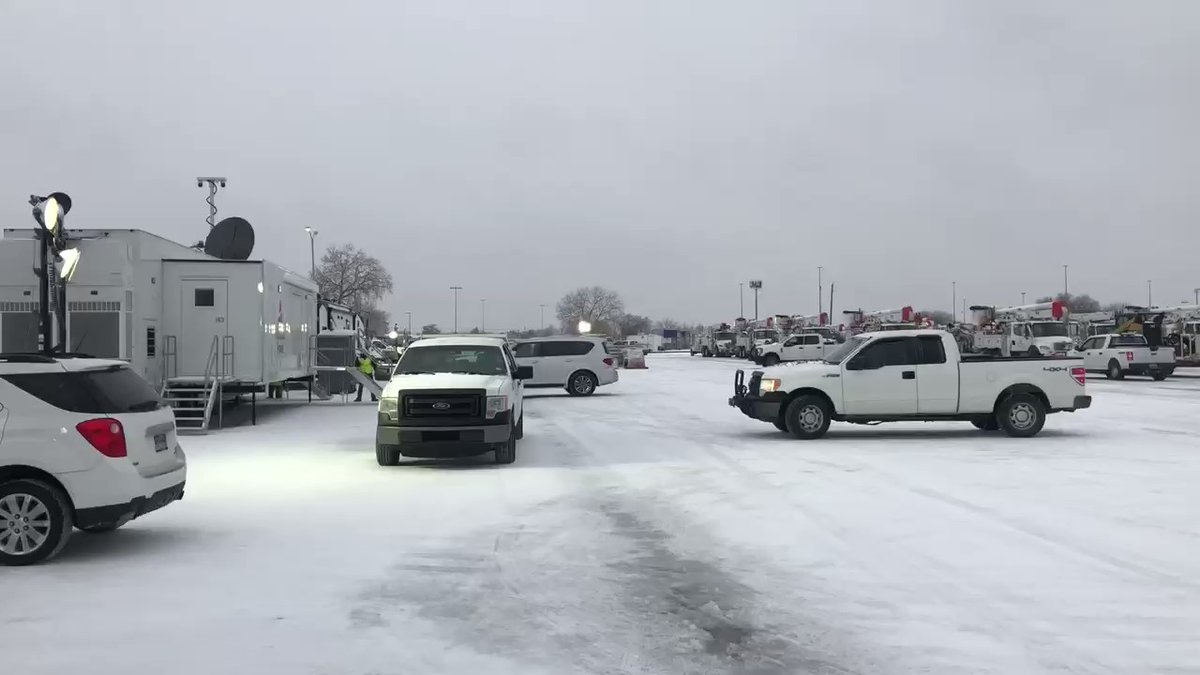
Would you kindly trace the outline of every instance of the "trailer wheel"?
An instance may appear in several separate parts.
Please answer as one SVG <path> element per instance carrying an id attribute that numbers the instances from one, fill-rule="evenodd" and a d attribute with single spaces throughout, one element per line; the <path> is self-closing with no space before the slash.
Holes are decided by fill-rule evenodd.
<path id="1" fill-rule="evenodd" d="M 1032 394 L 1024 393 L 1014 393 L 999 404 L 996 417 L 1000 428 L 1009 436 L 1021 438 L 1032 437 L 1041 431 L 1046 419 L 1045 407 L 1040 399 Z"/>
<path id="2" fill-rule="evenodd" d="M 1114 359 L 1109 362 L 1106 372 L 1106 378 L 1110 380 L 1123 380 L 1124 374 L 1118 361 Z"/>

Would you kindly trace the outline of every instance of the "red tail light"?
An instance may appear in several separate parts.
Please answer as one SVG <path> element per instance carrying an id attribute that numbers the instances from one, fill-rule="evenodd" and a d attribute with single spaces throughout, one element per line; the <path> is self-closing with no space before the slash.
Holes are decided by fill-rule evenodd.
<path id="1" fill-rule="evenodd" d="M 1086 381 L 1086 371 L 1084 367 L 1072 367 L 1070 371 L 1072 378 L 1080 385 L 1085 385 Z"/>
<path id="2" fill-rule="evenodd" d="M 1132 362 L 1134 358 L 1134 354 L 1130 351 L 1125 353 L 1126 359 L 1128 361 Z"/>
<path id="3" fill-rule="evenodd" d="M 613 366 L 614 364 L 614 359 L 610 357 L 606 358 L 604 358 L 603 361 L 607 366 Z"/>
<path id="4" fill-rule="evenodd" d="M 123 427 L 119 421 L 111 418 L 100 418 L 81 422 L 76 427 L 77 431 L 97 450 L 107 457 L 116 458 L 127 457 L 127 451 L 126 442 Z"/>

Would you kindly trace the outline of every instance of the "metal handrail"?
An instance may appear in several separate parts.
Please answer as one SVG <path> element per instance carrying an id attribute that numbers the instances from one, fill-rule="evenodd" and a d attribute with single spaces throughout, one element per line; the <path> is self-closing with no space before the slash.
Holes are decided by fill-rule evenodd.
<path id="1" fill-rule="evenodd" d="M 210 377 L 215 377 L 215 371 L 219 368 L 218 363 L 218 350 L 219 336 L 214 335 L 212 341 L 203 378 L 206 383 L 210 380 Z"/>
<path id="2" fill-rule="evenodd" d="M 222 336 L 221 349 L 221 355 L 222 377 L 236 374 L 235 346 L 236 348 L 235 337 L 232 335 Z M 228 366 L 226 366 L 226 359 L 228 359 Z"/>

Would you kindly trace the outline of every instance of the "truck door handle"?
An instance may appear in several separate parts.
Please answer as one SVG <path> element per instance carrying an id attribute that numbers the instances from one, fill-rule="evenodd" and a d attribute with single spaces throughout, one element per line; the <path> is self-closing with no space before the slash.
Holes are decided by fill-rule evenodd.
<path id="1" fill-rule="evenodd" d="M 914 380 L 916 375 L 914 371 L 902 371 L 902 379 L 909 380 Z"/>

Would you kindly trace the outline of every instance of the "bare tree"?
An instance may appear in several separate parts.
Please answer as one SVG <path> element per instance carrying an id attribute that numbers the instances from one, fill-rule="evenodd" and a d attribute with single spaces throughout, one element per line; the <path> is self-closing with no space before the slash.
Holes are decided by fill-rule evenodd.
<path id="1" fill-rule="evenodd" d="M 366 328 L 370 334 L 378 336 L 386 335 L 389 331 L 390 322 L 388 313 L 384 310 L 372 307 L 362 310 L 361 314 L 366 324 Z"/>
<path id="2" fill-rule="evenodd" d="M 341 246 L 330 246 L 323 254 L 315 277 L 322 297 L 332 302 L 346 306 L 356 312 L 364 312 L 375 309 L 375 304 L 394 289 L 391 275 L 380 261 L 352 244 Z"/>
<path id="3" fill-rule="evenodd" d="M 652 326 L 652 322 L 648 317 L 630 314 L 624 314 L 617 319 L 616 323 L 622 335 L 626 336 L 650 332 Z"/>
<path id="4" fill-rule="evenodd" d="M 656 331 L 669 330 L 675 330 L 685 328 L 677 321 L 670 318 L 664 318 L 654 322 L 654 327 Z"/>
<path id="5" fill-rule="evenodd" d="M 569 331 L 578 321 L 585 320 L 593 324 L 593 330 L 598 330 L 600 324 L 608 324 L 623 313 L 623 303 L 617 292 L 598 286 L 579 288 L 563 296 L 557 304 L 556 316 Z"/>

